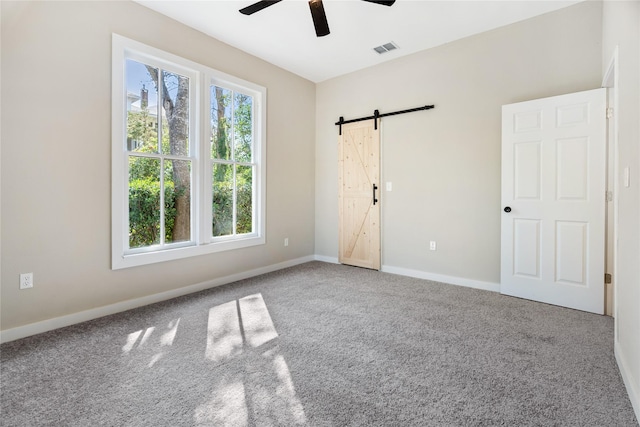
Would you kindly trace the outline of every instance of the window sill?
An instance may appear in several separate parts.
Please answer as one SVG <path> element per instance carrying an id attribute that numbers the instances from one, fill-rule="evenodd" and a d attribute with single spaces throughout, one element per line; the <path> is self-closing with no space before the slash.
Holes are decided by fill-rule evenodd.
<path id="1" fill-rule="evenodd" d="M 240 238 L 230 240 L 214 242 L 200 245 L 173 248 L 149 252 L 120 255 L 112 254 L 112 270 L 116 270 L 175 260 L 219 252 L 245 248 L 265 244 L 265 236 L 250 236 L 252 237 Z"/>

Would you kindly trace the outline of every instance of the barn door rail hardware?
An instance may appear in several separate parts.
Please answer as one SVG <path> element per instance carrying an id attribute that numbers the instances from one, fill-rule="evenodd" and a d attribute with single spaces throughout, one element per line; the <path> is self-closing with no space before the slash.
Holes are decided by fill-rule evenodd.
<path id="1" fill-rule="evenodd" d="M 426 105 L 428 106 L 419 107 L 398 111 L 381 114 L 380 115 L 379 110 L 375 110 L 373 116 L 369 116 L 355 119 L 346 120 L 341 116 L 338 122 L 335 123 L 335 125 L 339 126 L 339 134 L 342 135 L 342 125 L 344 124 L 362 121 L 374 119 L 374 128 L 377 130 L 378 119 L 384 117 L 407 113 L 432 109 L 436 107 L 433 105 Z"/>

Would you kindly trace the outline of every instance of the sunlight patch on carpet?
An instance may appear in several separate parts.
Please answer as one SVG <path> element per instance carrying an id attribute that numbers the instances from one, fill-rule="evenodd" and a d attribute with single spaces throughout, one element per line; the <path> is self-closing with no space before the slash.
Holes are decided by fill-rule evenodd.
<path id="1" fill-rule="evenodd" d="M 219 426 L 244 426 L 248 425 L 248 411 L 246 403 L 245 390 L 243 383 L 240 381 L 235 381 L 230 383 L 221 385 L 215 393 L 213 393 L 210 400 L 198 406 L 195 410 L 194 418 L 197 426 L 208 426 L 212 425 Z"/>
<path id="2" fill-rule="evenodd" d="M 277 333 L 268 310 L 261 294 L 255 294 L 240 299 L 212 307 L 209 311 L 207 341 L 205 352 L 206 359 L 219 363 L 240 355 L 245 347 L 256 348 L 278 337 Z"/>
<path id="3" fill-rule="evenodd" d="M 165 353 L 164 347 L 168 347 L 172 346 L 176 336 L 181 318 L 177 318 L 170 321 L 167 325 L 163 333 L 159 335 L 156 342 L 153 342 L 152 337 L 157 328 L 153 326 L 130 333 L 127 337 L 126 342 L 122 348 L 123 355 L 130 354 L 134 349 L 137 351 L 147 350 L 156 351 L 151 357 L 146 367 L 151 367 L 161 359 Z"/>

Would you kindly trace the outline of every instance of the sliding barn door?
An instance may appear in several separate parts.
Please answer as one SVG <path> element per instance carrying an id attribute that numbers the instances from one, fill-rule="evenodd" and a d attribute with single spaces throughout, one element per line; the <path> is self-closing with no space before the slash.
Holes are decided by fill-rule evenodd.
<path id="1" fill-rule="evenodd" d="M 502 132 L 502 238 L 501 293 L 566 307 L 602 314 L 604 309 L 604 252 L 606 172 L 605 88 L 503 106 Z"/>
<path id="2" fill-rule="evenodd" d="M 380 205 L 379 201 L 380 171 L 380 126 L 375 130 L 373 120 L 369 120 L 342 125 L 342 133 L 339 138 L 339 263 L 379 270 L 380 266 Z"/>

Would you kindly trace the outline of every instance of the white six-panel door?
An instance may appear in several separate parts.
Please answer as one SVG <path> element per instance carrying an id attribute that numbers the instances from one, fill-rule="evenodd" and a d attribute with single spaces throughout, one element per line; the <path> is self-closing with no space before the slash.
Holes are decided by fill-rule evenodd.
<path id="1" fill-rule="evenodd" d="M 547 303 L 602 314 L 604 310 L 604 299 L 606 156 L 606 127 L 605 122 L 606 88 L 507 105 L 502 108 L 502 193 L 501 250 L 501 293 Z"/>

